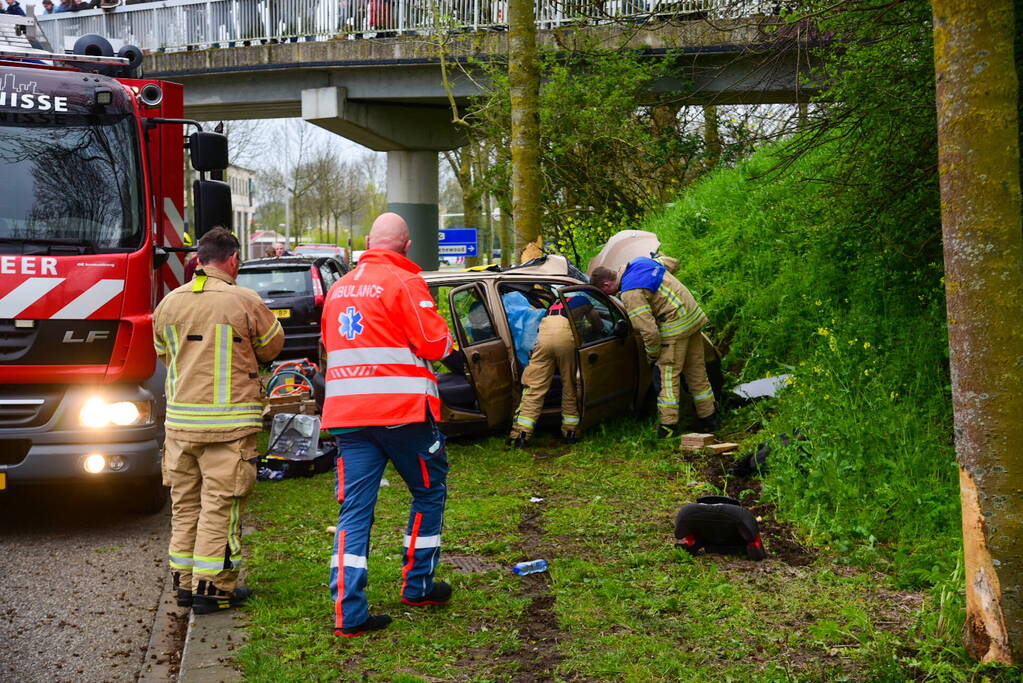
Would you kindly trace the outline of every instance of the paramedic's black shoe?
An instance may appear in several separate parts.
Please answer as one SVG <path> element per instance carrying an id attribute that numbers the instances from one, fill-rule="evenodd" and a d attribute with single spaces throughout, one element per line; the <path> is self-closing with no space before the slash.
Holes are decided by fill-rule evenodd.
<path id="1" fill-rule="evenodd" d="M 661 424 L 658 428 L 657 436 L 662 439 L 669 438 L 676 436 L 676 425 L 669 425 Z"/>
<path id="2" fill-rule="evenodd" d="M 382 614 L 369 617 L 366 621 L 358 625 L 343 628 L 335 630 L 335 635 L 345 637 L 353 637 L 373 631 L 381 630 L 387 627 L 393 620 L 390 616 Z"/>
<path id="3" fill-rule="evenodd" d="M 197 590 L 193 595 L 192 610 L 194 614 L 201 615 L 227 610 L 242 604 L 253 594 L 252 590 L 245 586 L 239 584 L 231 594 L 217 589 L 212 582 L 200 581 Z"/>
<path id="4" fill-rule="evenodd" d="M 179 572 L 175 572 L 172 574 L 173 582 L 173 588 L 176 593 L 176 602 L 179 607 L 191 607 L 193 603 L 192 590 L 181 587 L 181 577 Z"/>
<path id="5" fill-rule="evenodd" d="M 450 585 L 445 582 L 438 581 L 434 582 L 433 589 L 427 594 L 419 598 L 409 599 L 402 596 L 401 601 L 404 604 L 413 606 L 444 605 L 450 600 L 452 593 L 452 589 Z"/>
<path id="6" fill-rule="evenodd" d="M 720 430 L 722 425 L 718 412 L 716 411 L 709 416 L 702 418 L 698 418 L 695 424 L 696 431 L 700 433 L 714 433 Z"/>
<path id="7" fill-rule="evenodd" d="M 569 431 L 563 434 L 563 441 L 567 444 L 573 444 L 578 443 L 579 439 L 575 431 Z"/>

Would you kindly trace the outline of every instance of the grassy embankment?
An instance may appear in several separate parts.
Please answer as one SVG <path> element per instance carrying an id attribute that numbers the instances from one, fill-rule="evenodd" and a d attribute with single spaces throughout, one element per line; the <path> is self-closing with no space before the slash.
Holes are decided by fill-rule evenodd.
<path id="1" fill-rule="evenodd" d="M 551 678 L 609 680 L 1019 680 L 1020 672 L 974 666 L 958 646 L 962 609 L 958 506 L 951 438 L 940 246 L 928 243 L 934 212 L 879 211 L 877 225 L 850 229 L 830 186 L 810 181 L 827 162 L 827 150 L 816 150 L 769 183 L 756 179 L 774 164 L 769 152 L 709 176 L 676 204 L 639 226 L 659 232 L 667 252 L 683 258 L 679 274 L 706 307 L 729 351 L 725 362 L 737 381 L 784 371 L 793 373 L 792 383 L 778 399 L 729 414 L 725 432 L 749 451 L 759 442 L 796 429 L 808 437 L 802 448 L 776 448 L 764 481 L 724 479 L 725 462 L 685 456 L 649 439 L 650 425 L 620 422 L 603 426 L 572 450 L 541 448 L 532 454 L 506 450 L 499 440 L 454 443 L 444 550 L 482 560 L 486 572 L 447 575 L 459 590 L 457 603 L 441 611 L 407 613 L 398 605 L 399 551 L 408 498 L 399 482 L 381 492 L 371 570 L 370 603 L 398 618 L 388 633 L 341 643 L 331 635 L 326 581 L 331 539 L 322 529 L 337 515 L 329 478 L 261 485 L 253 510 L 260 529 L 251 540 L 251 580 L 262 595 L 251 607 L 252 639 L 242 658 L 248 678 L 533 680 Z M 694 560 L 671 547 L 671 517 L 681 504 L 719 488 L 740 498 L 762 515 L 769 560 L 763 563 L 701 556 Z M 507 573 L 513 562 L 534 557 L 551 560 L 550 575 L 521 579 Z M 915 237 L 912 249 L 891 238 L 901 230 Z"/>
<path id="2" fill-rule="evenodd" d="M 369 596 L 372 608 L 397 618 L 386 632 L 348 640 L 332 636 L 332 607 L 326 585 L 332 539 L 323 529 L 337 517 L 331 475 L 259 485 L 251 508 L 258 530 L 248 538 L 249 581 L 260 594 L 249 610 L 251 639 L 241 658 L 247 680 L 684 680 L 901 680 L 911 671 L 921 595 L 888 588 L 882 575 L 840 566 L 799 546 L 790 529 L 772 522 L 769 506 L 762 509 L 769 559 L 763 562 L 708 556 L 692 558 L 672 546 L 673 513 L 684 503 L 720 484 L 722 462 L 684 455 L 649 437 L 649 426 L 622 421 L 606 424 L 572 449 L 543 440 L 533 453 L 510 450 L 498 439 L 449 443 L 452 468 L 444 538 L 446 556 L 472 556 L 485 571 L 455 574 L 447 564 L 439 572 L 458 591 L 451 606 L 419 612 L 399 605 L 400 548 L 409 497 L 393 469 L 386 475 L 393 485 L 381 489 L 371 555 Z M 508 572 L 514 562 L 537 557 L 549 559 L 550 573 L 522 578 Z M 728 490 L 755 502 L 755 483 L 748 491 Z"/>

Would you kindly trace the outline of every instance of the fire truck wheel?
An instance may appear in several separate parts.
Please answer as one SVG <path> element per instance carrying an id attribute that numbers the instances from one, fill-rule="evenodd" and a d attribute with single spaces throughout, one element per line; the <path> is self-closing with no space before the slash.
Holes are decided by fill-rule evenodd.
<path id="1" fill-rule="evenodd" d="M 154 514 L 160 512 L 165 505 L 168 498 L 168 488 L 162 485 L 162 476 L 158 474 L 154 476 L 125 483 L 120 490 L 120 498 L 125 509 L 131 512 L 143 514 Z"/>

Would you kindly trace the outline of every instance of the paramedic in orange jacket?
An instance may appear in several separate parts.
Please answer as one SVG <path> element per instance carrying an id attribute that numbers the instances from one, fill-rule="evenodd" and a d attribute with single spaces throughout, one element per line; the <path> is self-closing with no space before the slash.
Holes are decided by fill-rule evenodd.
<path id="1" fill-rule="evenodd" d="M 448 468 L 443 435 L 439 430 L 440 400 L 431 362 L 449 354 L 453 344 L 446 322 L 439 314 L 418 266 L 405 256 L 411 243 L 406 222 L 395 213 L 384 213 L 375 220 L 358 266 L 331 287 L 324 307 L 322 327 L 327 363 L 323 426 L 336 436 L 339 449 L 336 492 L 341 505 L 332 558 L 330 585 L 335 607 L 335 635 L 350 637 L 385 628 L 392 619 L 386 615 L 370 616 L 365 592 L 370 533 L 379 486 L 387 461 L 392 462 L 414 497 L 404 538 L 402 602 L 413 606 L 444 604 L 451 598 L 450 585 L 432 580 L 439 557 Z"/>

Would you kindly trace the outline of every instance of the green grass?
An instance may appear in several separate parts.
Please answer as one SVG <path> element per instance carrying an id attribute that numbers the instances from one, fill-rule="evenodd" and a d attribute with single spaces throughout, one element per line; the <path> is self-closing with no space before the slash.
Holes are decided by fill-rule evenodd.
<path id="1" fill-rule="evenodd" d="M 258 593 L 248 609 L 250 640 L 239 657 L 247 680 L 469 680 L 790 681 L 847 680 L 898 681 L 910 679 L 979 680 L 980 672 L 964 661 L 939 599 L 897 589 L 884 574 L 847 567 L 825 552 L 807 566 L 789 566 L 770 554 L 764 563 L 702 555 L 694 559 L 673 547 L 673 517 L 680 505 L 713 488 L 701 474 L 702 466 L 652 438 L 652 426 L 621 421 L 603 425 L 570 449 L 541 435 L 533 453 L 507 449 L 500 439 L 449 442 L 449 499 L 444 528 L 444 553 L 476 556 L 495 568 L 479 574 L 456 574 L 443 564 L 438 576 L 454 584 L 455 598 L 448 607 L 416 611 L 399 605 L 400 551 L 410 497 L 393 469 L 386 470 L 391 486 L 381 489 L 369 563 L 371 611 L 390 613 L 396 620 L 386 631 L 352 639 L 335 638 L 327 580 L 332 538 L 324 529 L 336 521 L 332 475 L 258 484 L 249 511 L 257 529 L 247 539 L 248 580 Z M 551 562 L 547 579 L 515 576 L 507 570 L 516 562 L 536 556 Z M 990 680 L 1015 680 L 1009 671 L 983 669 Z"/>

